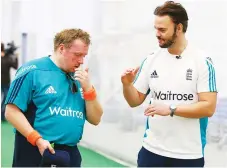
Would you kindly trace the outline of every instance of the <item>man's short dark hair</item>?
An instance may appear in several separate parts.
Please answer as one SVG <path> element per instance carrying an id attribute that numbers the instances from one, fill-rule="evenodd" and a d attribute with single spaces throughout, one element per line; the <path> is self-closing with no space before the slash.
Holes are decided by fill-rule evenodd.
<path id="1" fill-rule="evenodd" d="M 180 3 L 176 3 L 173 1 L 168 1 L 163 4 L 164 5 L 159 6 L 155 9 L 154 14 L 158 16 L 163 16 L 168 15 L 172 20 L 175 24 L 180 24 L 180 22 L 183 26 L 183 32 L 185 33 L 187 29 L 188 25 L 188 17 L 187 13 L 185 9 Z"/>

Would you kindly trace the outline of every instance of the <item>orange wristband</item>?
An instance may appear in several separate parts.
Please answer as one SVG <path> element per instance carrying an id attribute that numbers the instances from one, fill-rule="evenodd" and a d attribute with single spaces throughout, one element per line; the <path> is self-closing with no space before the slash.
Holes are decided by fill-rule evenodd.
<path id="1" fill-rule="evenodd" d="M 88 91 L 83 93 L 84 99 L 88 101 L 91 101 L 95 99 L 97 95 L 96 96 L 96 92 L 93 86 L 92 85 L 92 89 Z"/>
<path id="2" fill-rule="evenodd" d="M 33 145 L 34 146 L 36 146 L 36 141 L 40 138 L 42 138 L 42 136 L 35 130 L 31 132 L 27 137 L 27 141 Z"/>

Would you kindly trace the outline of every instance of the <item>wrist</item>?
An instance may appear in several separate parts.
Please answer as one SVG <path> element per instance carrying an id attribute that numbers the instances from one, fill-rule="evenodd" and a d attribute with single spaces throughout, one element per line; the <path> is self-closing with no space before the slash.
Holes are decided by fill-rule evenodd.
<path id="1" fill-rule="evenodd" d="M 123 82 L 123 87 L 126 88 L 133 86 L 133 83 L 129 83 L 125 84 Z"/>
<path id="2" fill-rule="evenodd" d="M 90 101 L 95 100 L 97 95 L 96 94 L 95 88 L 92 86 L 90 90 L 86 91 L 84 90 L 83 94 L 84 98 L 86 101 Z"/>
<path id="3" fill-rule="evenodd" d="M 172 118 L 173 116 L 174 115 L 177 108 L 175 104 L 174 106 L 173 104 L 169 106 L 169 110 L 170 112 L 169 114 Z"/>
<path id="4" fill-rule="evenodd" d="M 88 91 L 92 90 L 93 86 L 91 85 L 87 86 L 89 87 L 83 88 L 84 93 L 85 92 L 90 92 Z"/>
<path id="5" fill-rule="evenodd" d="M 42 137 L 36 130 L 32 130 L 34 131 L 30 132 L 28 136 L 26 137 L 28 142 L 32 144 L 34 146 L 36 146 L 36 143 L 38 139 L 42 138 Z"/>
<path id="6" fill-rule="evenodd" d="M 39 145 L 43 139 L 41 138 L 43 137 L 41 137 L 37 139 L 36 142 L 36 146 L 40 146 Z"/>

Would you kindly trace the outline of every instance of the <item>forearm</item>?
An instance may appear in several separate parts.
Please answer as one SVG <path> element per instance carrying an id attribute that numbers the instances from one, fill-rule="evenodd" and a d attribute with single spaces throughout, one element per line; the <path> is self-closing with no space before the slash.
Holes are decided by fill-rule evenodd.
<path id="1" fill-rule="evenodd" d="M 187 105 L 181 105 L 177 106 L 177 108 L 174 114 L 174 115 L 189 118 L 196 118 L 211 117 L 213 114 L 215 110 L 215 106 L 210 103 L 206 101 L 201 101 L 196 103 Z"/>
<path id="2" fill-rule="evenodd" d="M 133 85 L 133 84 L 129 85 L 126 85 L 128 86 L 123 85 L 123 93 L 126 100 L 131 107 L 135 107 L 140 105 L 142 103 L 138 92 L 134 86 Z"/>
<path id="3" fill-rule="evenodd" d="M 101 119 L 101 117 L 103 113 L 102 107 L 101 106 L 97 99 L 96 97 L 96 99 L 91 101 L 87 101 L 85 102 L 86 104 L 86 115 L 88 122 L 94 125 L 98 125 Z"/>
<path id="4" fill-rule="evenodd" d="M 6 107 L 6 109 L 5 116 L 8 121 L 9 122 L 24 136 L 26 137 L 34 130 L 24 115 L 20 110 L 20 109 L 15 106 L 16 105 L 8 104 Z"/>

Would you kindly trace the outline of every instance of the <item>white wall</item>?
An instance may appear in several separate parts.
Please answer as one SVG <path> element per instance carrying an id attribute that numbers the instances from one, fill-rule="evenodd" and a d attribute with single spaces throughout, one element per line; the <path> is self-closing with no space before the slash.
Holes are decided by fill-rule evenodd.
<path id="1" fill-rule="evenodd" d="M 43 56 L 52 51 L 53 44 L 52 44 L 54 35 L 59 31 L 66 28 L 74 28 L 78 27 L 86 30 L 93 35 L 100 31 L 99 10 L 99 1 L 95 0 L 63 0 L 65 1 L 57 0 L 3 0 L 3 4 L 2 8 L 5 9 L 1 12 L 3 13 L 2 36 L 3 41 L 7 42 L 13 39 L 17 39 L 17 43 L 21 43 L 21 33 L 28 33 L 28 56 L 27 60 Z M 15 9 L 15 4 L 17 4 L 17 11 L 12 11 L 13 6 Z M 33 50 L 29 49 L 32 48 Z"/>

